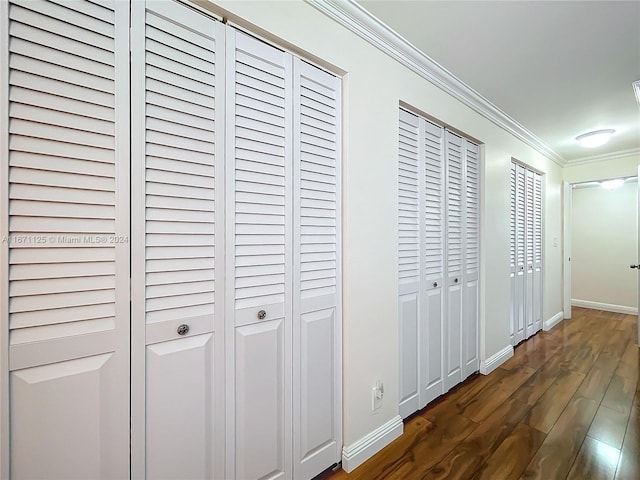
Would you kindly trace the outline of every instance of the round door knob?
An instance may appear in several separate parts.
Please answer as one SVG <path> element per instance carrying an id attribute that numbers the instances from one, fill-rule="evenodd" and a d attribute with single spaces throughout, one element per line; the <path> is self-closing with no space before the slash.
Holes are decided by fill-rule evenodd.
<path id="1" fill-rule="evenodd" d="M 437 281 L 436 283 L 435 281 L 433 284 L 433 287 L 437 287 L 438 285 Z"/>
<path id="2" fill-rule="evenodd" d="M 454 283 L 458 283 L 458 278 L 455 278 L 454 281 Z"/>
<path id="3" fill-rule="evenodd" d="M 262 319 L 266 318 L 266 311 L 264 310 L 260 310 L 257 315 L 258 319 L 262 320 Z"/>
<path id="4" fill-rule="evenodd" d="M 181 324 L 177 329 L 177 333 L 182 336 L 186 335 L 189 331 L 189 326 L 186 324 Z"/>

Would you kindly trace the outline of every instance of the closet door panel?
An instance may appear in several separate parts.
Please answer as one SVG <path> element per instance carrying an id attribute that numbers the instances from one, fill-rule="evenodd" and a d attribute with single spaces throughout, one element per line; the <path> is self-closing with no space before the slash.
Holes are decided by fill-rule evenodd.
<path id="1" fill-rule="evenodd" d="M 132 155 L 135 160 L 132 193 L 136 223 L 134 231 L 137 239 L 132 248 L 134 253 L 134 366 L 132 437 L 133 475 L 154 478 L 210 478 L 222 475 L 223 399 L 213 386 L 223 382 L 221 335 L 213 335 L 222 318 L 222 291 L 221 214 L 222 130 L 224 109 L 220 108 L 224 61 L 224 27 L 218 22 L 176 2 L 135 2 L 132 7 L 133 66 L 132 87 L 134 92 L 132 113 L 134 133 Z"/>
<path id="2" fill-rule="evenodd" d="M 420 384 L 421 388 L 420 407 L 421 409 L 444 392 L 443 379 L 443 327 L 442 323 L 444 306 L 443 288 L 432 288 L 424 292 L 421 308 L 427 318 L 426 327 L 420 330 L 420 349 L 421 375 Z"/>
<path id="3" fill-rule="evenodd" d="M 533 315 L 534 333 L 542 329 L 542 236 L 542 175 L 535 173 L 534 178 L 533 205 L 533 267 Z"/>
<path id="4" fill-rule="evenodd" d="M 146 467 L 148 478 L 183 479 L 192 479 L 213 478 L 214 453 L 212 449 L 214 390 L 213 381 L 214 355 L 213 334 L 207 334 L 150 345 L 147 349 L 147 395 L 150 400 L 146 408 L 148 417 Z"/>
<path id="5" fill-rule="evenodd" d="M 444 236 L 445 214 L 444 185 L 445 175 L 443 142 L 444 128 L 422 119 L 424 132 L 421 136 L 423 143 L 422 156 L 424 160 L 423 174 L 424 178 L 424 195 L 421 205 L 424 217 L 423 236 L 423 270 L 421 292 L 422 297 L 420 335 L 420 386 L 421 390 L 420 401 L 421 408 L 443 393 L 443 337 L 444 265 Z"/>
<path id="6" fill-rule="evenodd" d="M 285 478 L 285 473 L 288 469 L 285 454 L 285 444 L 287 424 L 285 420 L 285 352 L 284 323 L 283 319 L 278 319 L 235 328 L 235 363 L 237 374 L 235 382 L 235 433 L 236 437 L 235 446 L 235 478 L 248 479 L 276 479 Z"/>
<path id="7" fill-rule="evenodd" d="M 465 191 L 465 203 L 464 216 L 465 220 L 464 280 L 463 303 L 463 325 L 462 329 L 463 343 L 463 380 L 479 369 L 478 315 L 479 305 L 479 259 L 480 250 L 479 217 L 480 204 L 479 191 L 480 172 L 479 157 L 479 147 L 465 139 L 465 167 L 464 171 Z"/>
<path id="8" fill-rule="evenodd" d="M 129 264 L 129 118 L 128 5 L 117 2 L 47 2 L 10 1 L 3 6 L 8 13 L 8 25 L 3 25 L 8 55 L 8 137 L 2 140 L 8 150 L 2 161 L 8 195 L 8 235 L 2 268 L 8 277 L 8 333 L 8 393 L 8 437 L 1 440 L 10 453 L 10 478 L 123 478 L 129 476 Z"/>
<path id="9" fill-rule="evenodd" d="M 125 409 L 114 415 L 111 389 L 120 381 L 121 373 L 115 353 L 105 353 L 98 355 L 17 370 L 10 373 L 12 435 L 11 462 L 12 478 L 82 479 L 87 478 L 110 478 L 115 466 L 109 463 L 111 458 L 117 458 L 119 446 L 115 443 L 119 437 L 121 415 L 128 423 L 128 413 Z M 123 474 L 129 470 L 126 462 L 121 468 Z"/>
<path id="10" fill-rule="evenodd" d="M 515 292 L 516 314 L 514 342 L 517 344 L 525 339 L 525 282 L 526 252 L 526 170 L 521 165 L 516 165 L 516 267 Z"/>
<path id="11" fill-rule="evenodd" d="M 517 219 L 516 176 L 516 164 L 511 162 L 510 175 L 510 289 L 511 293 L 510 302 L 510 339 L 511 345 L 516 346 L 516 332 L 517 312 L 518 304 L 516 294 L 516 280 L 517 270 L 516 259 L 517 237 L 516 225 Z"/>
<path id="12" fill-rule="evenodd" d="M 421 165 L 420 154 L 421 131 L 419 127 L 419 117 L 401 109 L 399 113 L 400 117 L 399 130 L 399 167 L 398 178 L 399 226 L 399 312 L 400 334 L 400 415 L 404 418 L 420 409 L 419 394 L 420 387 L 419 378 L 419 365 L 421 348 L 418 323 L 423 320 L 420 316 L 419 290 L 421 269 L 420 263 L 421 257 L 420 183 L 419 178 Z"/>
<path id="13" fill-rule="evenodd" d="M 418 378 L 419 354 L 421 350 L 418 343 L 421 339 L 419 335 L 418 324 L 419 301 L 417 293 L 413 292 L 411 293 L 401 293 L 399 299 L 400 339 L 400 401 L 400 415 L 405 418 L 420 409 L 419 400 L 419 387 Z"/>
<path id="14" fill-rule="evenodd" d="M 340 459 L 341 440 L 339 436 L 341 420 L 340 388 L 341 382 L 339 308 L 341 302 L 340 215 L 340 105 L 340 79 L 295 57 L 293 61 L 293 104 L 294 160 L 293 183 L 293 279 L 294 291 L 292 324 L 293 342 L 293 450 L 293 478 L 312 478 Z"/>
<path id="15" fill-rule="evenodd" d="M 446 228 L 446 278 L 447 288 L 445 326 L 445 391 L 462 381 L 462 349 L 463 285 L 464 225 L 464 202 L 463 165 L 464 159 L 463 142 L 462 138 L 446 130 Z"/>
<path id="16" fill-rule="evenodd" d="M 227 358 L 232 366 L 233 385 L 227 393 L 229 412 L 227 444 L 235 446 L 227 450 L 227 477 L 252 479 L 291 477 L 292 453 L 292 413 L 291 366 L 292 344 L 292 192 L 293 188 L 292 85 L 292 56 L 232 28 L 226 27 L 226 105 L 227 109 L 226 196 L 227 334 Z"/>
<path id="17" fill-rule="evenodd" d="M 526 257 L 525 270 L 525 279 L 524 283 L 525 289 L 524 299 L 525 323 L 525 338 L 532 336 L 535 332 L 534 327 L 534 200 L 534 173 L 525 169 L 526 181 L 525 207 L 526 223 L 525 246 Z"/>

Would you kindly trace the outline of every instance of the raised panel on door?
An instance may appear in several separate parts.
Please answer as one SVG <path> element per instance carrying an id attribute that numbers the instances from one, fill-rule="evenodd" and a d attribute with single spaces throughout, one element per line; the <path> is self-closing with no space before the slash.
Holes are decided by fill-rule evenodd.
<path id="1" fill-rule="evenodd" d="M 213 441 L 214 421 L 213 413 L 214 397 L 214 338 L 212 333 L 148 345 L 146 355 L 147 377 L 146 383 L 148 402 L 146 408 L 147 421 L 146 474 L 148 478 L 179 479 L 194 479 L 215 478 Z"/>
<path id="2" fill-rule="evenodd" d="M 420 174 L 421 130 L 419 126 L 421 120 L 416 115 L 400 109 L 399 114 L 398 198 L 398 267 L 400 350 L 400 415 L 404 418 L 420 409 L 419 394 L 419 365 L 422 348 L 419 332 L 420 298 L 421 249 Z"/>
<path id="3" fill-rule="evenodd" d="M 122 381 L 120 368 L 116 353 L 111 352 L 93 356 L 16 370 L 10 373 L 11 431 L 11 477 L 18 479 L 52 479 L 125 478 L 128 474 L 128 466 L 110 463 L 118 457 L 121 446 L 116 442 L 124 441 L 128 451 L 128 439 L 122 439 L 119 431 L 123 420 L 129 421 L 126 406 L 121 412 L 111 399 L 113 395 L 112 389 Z M 127 399 L 127 389 L 120 393 Z"/>
<path id="4" fill-rule="evenodd" d="M 526 221 L 525 248 L 526 257 L 525 268 L 525 278 L 524 285 L 525 289 L 524 300 L 525 332 L 526 339 L 535 333 L 534 326 L 534 205 L 533 201 L 534 193 L 534 173 L 529 170 L 525 170 L 526 181 L 525 210 Z"/>
<path id="5" fill-rule="evenodd" d="M 423 272 L 421 280 L 420 347 L 420 408 L 443 393 L 443 361 L 444 267 L 444 236 L 445 215 L 444 184 L 445 174 L 443 140 L 444 131 L 442 127 L 422 119 L 421 123 L 423 148 L 421 152 L 424 162 L 422 173 L 424 180 L 424 195 L 420 207 L 424 219 L 423 232 Z"/>
<path id="6" fill-rule="evenodd" d="M 1 468 L 13 478 L 124 478 L 129 476 L 129 199 L 129 116 L 128 5 L 120 2 L 43 2 L 14 1 L 3 4 L 4 49 L 8 57 L 8 138 L 1 139 L 9 153 L 2 158 L 4 192 L 8 192 L 8 235 L 2 270 L 8 277 L 8 326 L 9 392 L 3 392 L 11 406 L 1 400 L 2 418 L 8 420 L 9 438 L 3 438 L 0 447 L 10 452 L 10 464 Z"/>
<path id="7" fill-rule="evenodd" d="M 291 475 L 292 413 L 291 379 L 292 319 L 291 273 L 293 258 L 291 250 L 292 218 L 292 56 L 230 27 L 226 28 L 226 107 L 227 111 L 226 180 L 226 266 L 227 357 L 236 388 L 229 387 L 227 393 L 228 420 L 227 443 L 236 447 L 227 449 L 227 477 L 252 479 L 272 475 Z M 274 343 L 276 330 L 279 344 Z M 272 385 L 264 392 L 267 382 Z"/>
<path id="8" fill-rule="evenodd" d="M 534 178 L 533 207 L 534 207 L 533 252 L 534 256 L 533 269 L 533 315 L 534 331 L 536 332 L 542 329 L 542 228 L 542 175 L 535 173 Z"/>
<path id="9" fill-rule="evenodd" d="M 517 221 L 517 198 L 516 194 L 517 190 L 516 181 L 516 164 L 512 162 L 510 169 L 510 260 L 510 343 L 514 346 L 517 344 L 516 339 L 516 328 L 518 304 L 516 293 L 516 281 L 517 267 L 516 263 L 517 235 L 516 223 Z"/>
<path id="10" fill-rule="evenodd" d="M 291 428 L 285 417 L 285 327 L 283 319 L 279 319 L 235 328 L 235 366 L 237 374 L 235 380 L 235 479 L 279 479 L 288 477 L 290 459 L 286 456 L 285 441 L 289 436 L 286 430 Z"/>
<path id="11" fill-rule="evenodd" d="M 297 479 L 311 479 L 340 460 L 341 452 L 341 309 L 341 227 L 340 189 L 341 149 L 341 83 L 339 78 L 295 57 L 293 61 L 293 130 L 294 134 L 293 161 L 293 285 L 294 296 L 292 321 L 293 351 L 292 371 L 293 379 L 293 477 Z"/>
<path id="12" fill-rule="evenodd" d="M 418 327 L 419 298 L 416 292 L 399 295 L 400 348 L 400 375 L 399 379 L 400 397 L 400 415 L 405 418 L 420 409 L 419 394 L 419 353 L 423 342 L 417 343 L 421 340 Z"/>
<path id="13" fill-rule="evenodd" d="M 516 262 L 515 285 L 515 306 L 516 310 L 514 342 L 516 345 L 525 339 L 525 278 L 526 256 L 525 248 L 526 234 L 526 170 L 521 165 L 516 165 Z"/>
<path id="14" fill-rule="evenodd" d="M 445 131 L 446 159 L 446 282 L 447 288 L 445 317 L 444 321 L 445 329 L 445 391 L 460 382 L 462 378 L 462 365 L 463 279 L 464 237 L 464 207 L 463 164 L 464 158 L 463 139 L 449 131 Z"/>
<path id="15" fill-rule="evenodd" d="M 133 256 L 134 356 L 132 398 L 132 471 L 134 476 L 154 478 L 207 478 L 223 476 L 224 425 L 223 394 L 214 389 L 214 383 L 224 383 L 222 336 L 211 334 L 222 322 L 222 290 L 219 286 L 222 275 L 222 189 L 224 112 L 219 108 L 224 76 L 224 25 L 177 2 L 133 2 L 132 22 L 133 155 L 136 160 L 132 177 L 133 208 L 135 213 Z"/>
<path id="16" fill-rule="evenodd" d="M 480 180 L 479 147 L 465 139 L 464 144 L 465 157 L 464 164 L 464 240 L 465 244 L 463 269 L 464 273 L 462 342 L 463 346 L 463 356 L 462 363 L 464 379 L 479 369 L 478 313 L 479 307 L 479 277 L 480 243 L 479 227 L 480 211 L 479 184 Z"/>

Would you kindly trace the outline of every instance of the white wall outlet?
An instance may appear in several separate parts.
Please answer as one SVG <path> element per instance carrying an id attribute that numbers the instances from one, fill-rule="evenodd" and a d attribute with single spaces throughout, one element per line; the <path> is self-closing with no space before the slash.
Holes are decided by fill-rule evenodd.
<path id="1" fill-rule="evenodd" d="M 384 385 L 381 380 L 377 380 L 372 390 L 372 410 L 374 412 L 382 407 L 383 398 L 384 394 Z"/>

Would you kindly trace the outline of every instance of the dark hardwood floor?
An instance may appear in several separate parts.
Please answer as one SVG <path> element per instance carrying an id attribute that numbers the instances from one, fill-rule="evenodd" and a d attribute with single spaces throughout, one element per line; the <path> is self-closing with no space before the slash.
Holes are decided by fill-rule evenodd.
<path id="1" fill-rule="evenodd" d="M 516 347 L 514 356 L 488 376 L 475 375 L 434 404 L 428 406 L 406 421 L 403 435 L 350 474 L 341 470 L 319 476 L 321 480 L 428 479 L 469 479 L 478 480 L 539 479 L 543 480 L 566 479 L 594 480 L 599 479 L 640 480 L 640 394 L 639 373 L 640 357 L 637 341 L 637 316 L 574 308 L 571 320 L 566 320 L 548 332 L 541 332 Z"/>

